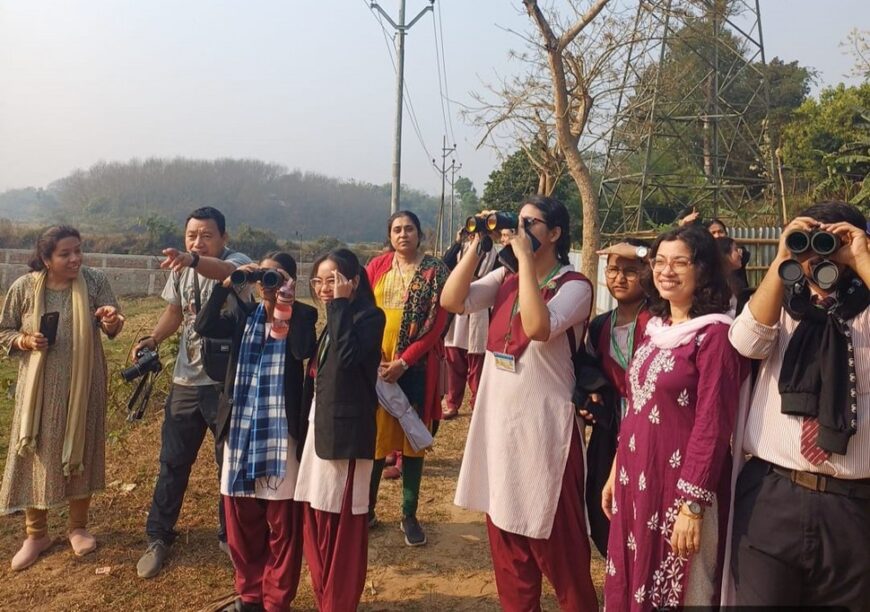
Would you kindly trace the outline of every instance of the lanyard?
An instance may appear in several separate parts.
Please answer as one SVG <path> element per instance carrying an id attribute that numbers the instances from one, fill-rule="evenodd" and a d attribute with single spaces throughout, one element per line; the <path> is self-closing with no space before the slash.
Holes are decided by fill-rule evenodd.
<path id="1" fill-rule="evenodd" d="M 507 331 L 505 335 L 505 353 L 506 351 L 512 337 L 512 328 L 514 319 L 518 312 L 519 304 L 519 285 L 518 287 L 517 295 L 514 301 Z M 540 290 L 544 288 L 556 275 L 561 270 L 562 264 L 557 262 L 557 263 L 544 279 L 544 280 L 539 283 L 538 288 Z"/>
<path id="2" fill-rule="evenodd" d="M 610 329 L 610 335 L 611 347 L 614 353 L 614 357 L 623 370 L 627 370 L 629 361 L 633 353 L 636 325 L 638 317 L 643 305 L 641 305 L 636 314 L 634 319 L 629 328 L 627 354 L 623 354 L 616 339 L 615 331 L 617 320 L 617 309 L 614 309 L 611 314 Z"/>

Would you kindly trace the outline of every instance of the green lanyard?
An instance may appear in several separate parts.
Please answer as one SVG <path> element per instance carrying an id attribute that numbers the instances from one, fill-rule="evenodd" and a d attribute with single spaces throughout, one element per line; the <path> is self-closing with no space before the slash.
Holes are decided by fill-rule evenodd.
<path id="1" fill-rule="evenodd" d="M 519 288 L 514 302 L 507 332 L 505 335 L 505 353 L 513 334 L 511 333 L 514 319 L 518 312 L 519 304 Z M 539 283 L 538 289 L 540 290 L 544 288 L 556 275 L 561 270 L 562 264 L 557 262 L 553 269 L 547 275 L 544 280 Z"/>
<path id="2" fill-rule="evenodd" d="M 617 320 L 617 309 L 614 309 L 611 314 L 610 329 L 610 335 L 611 347 L 615 358 L 617 362 L 624 370 L 628 370 L 628 363 L 633 353 L 636 325 L 639 314 L 643 307 L 642 304 L 638 309 L 634 320 L 631 324 L 629 330 L 628 339 L 627 354 L 623 354 L 616 339 L 615 331 Z"/>

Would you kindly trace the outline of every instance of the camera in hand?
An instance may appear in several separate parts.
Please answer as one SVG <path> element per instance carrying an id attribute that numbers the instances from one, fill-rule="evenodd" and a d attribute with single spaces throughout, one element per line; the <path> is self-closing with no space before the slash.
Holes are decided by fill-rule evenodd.
<path id="1" fill-rule="evenodd" d="M 786 246 L 793 256 L 810 252 L 826 258 L 835 253 L 841 248 L 842 244 L 838 236 L 830 232 L 822 230 L 814 230 L 810 232 L 800 230 L 790 233 L 786 238 Z M 827 290 L 833 287 L 839 278 L 839 271 L 836 264 L 828 259 L 824 259 L 813 264 L 811 271 L 811 278 L 815 284 L 823 290 Z M 781 279 L 788 285 L 794 285 L 802 282 L 804 276 L 801 264 L 795 259 L 789 259 L 781 264 L 778 272 Z"/>
<path id="2" fill-rule="evenodd" d="M 275 289 L 283 283 L 283 277 L 276 270 L 265 268 L 267 269 L 247 270 L 243 270 L 237 269 L 231 273 L 230 278 L 232 284 L 238 287 L 253 283 L 260 282 L 265 289 Z"/>
<path id="3" fill-rule="evenodd" d="M 120 375 L 128 383 L 146 374 L 159 372 L 162 368 L 158 353 L 155 351 L 147 348 L 143 348 L 136 352 L 136 357 L 134 363 L 129 367 L 121 371 Z"/>

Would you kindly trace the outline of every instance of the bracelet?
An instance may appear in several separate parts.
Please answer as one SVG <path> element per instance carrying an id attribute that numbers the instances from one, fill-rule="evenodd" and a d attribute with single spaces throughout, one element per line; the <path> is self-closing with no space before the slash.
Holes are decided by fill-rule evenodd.
<path id="1" fill-rule="evenodd" d="M 17 349 L 21 351 L 26 351 L 31 350 L 25 346 L 24 341 L 28 335 L 28 334 L 22 332 L 14 339 L 14 343 Z"/>

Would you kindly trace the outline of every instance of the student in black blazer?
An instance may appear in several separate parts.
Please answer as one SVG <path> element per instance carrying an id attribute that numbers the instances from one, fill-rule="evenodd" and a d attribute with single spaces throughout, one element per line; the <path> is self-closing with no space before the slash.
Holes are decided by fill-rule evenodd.
<path id="1" fill-rule="evenodd" d="M 247 303 L 237 296 L 228 277 L 221 285 L 217 285 L 197 317 L 195 328 L 205 338 L 232 338 L 229 366 L 219 407 L 216 437 L 224 447 L 221 488 L 227 520 L 227 536 L 235 571 L 235 585 L 239 598 L 231 609 L 288 609 L 297 591 L 302 562 L 302 508 L 294 499 L 301 450 L 304 439 L 302 404 L 304 371 L 303 362 L 315 353 L 317 310 L 311 306 L 293 301 L 287 336 L 271 335 L 278 292 L 255 283 L 260 301 Z M 286 282 L 296 277 L 296 262 L 288 253 L 274 251 L 259 263 L 242 266 L 239 270 L 273 269 L 279 272 Z"/>
<path id="2" fill-rule="evenodd" d="M 372 289 L 356 255 L 346 249 L 337 249 L 317 259 L 312 268 L 311 283 L 315 298 L 326 306 L 326 327 L 320 337 L 315 357 L 311 360 L 305 384 L 304 411 L 312 425 L 305 439 L 295 497 L 303 506 L 304 554 L 309 567 L 318 609 L 334 611 L 356 611 L 364 587 L 367 565 L 369 489 L 375 447 L 376 427 L 375 414 L 378 402 L 375 388 L 381 356 L 381 345 L 386 316 L 375 304 Z"/>

